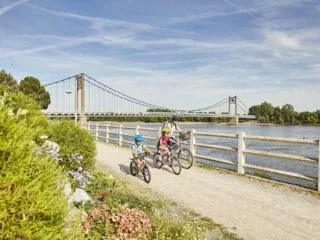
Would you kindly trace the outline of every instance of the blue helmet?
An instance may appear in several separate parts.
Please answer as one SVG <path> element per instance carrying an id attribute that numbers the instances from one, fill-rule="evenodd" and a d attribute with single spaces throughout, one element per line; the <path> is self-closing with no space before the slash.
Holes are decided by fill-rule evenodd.
<path id="1" fill-rule="evenodd" d="M 135 135 L 134 138 L 135 141 L 142 141 L 143 139 L 144 138 L 140 135 Z"/>

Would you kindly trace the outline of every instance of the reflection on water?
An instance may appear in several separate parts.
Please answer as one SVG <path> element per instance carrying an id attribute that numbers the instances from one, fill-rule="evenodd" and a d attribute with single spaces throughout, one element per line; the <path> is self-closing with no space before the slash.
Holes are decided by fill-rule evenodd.
<path id="1" fill-rule="evenodd" d="M 230 133 L 236 134 L 242 132 L 248 135 L 270 136 L 277 137 L 286 137 L 302 139 L 304 138 L 308 139 L 317 140 L 320 138 L 320 127 L 312 126 L 295 126 L 244 124 L 235 125 L 215 124 L 181 124 L 180 128 L 184 130 L 196 129 L 196 131 L 203 132 Z M 246 163 L 263 167 L 271 168 L 296 173 L 302 174 L 309 177 L 317 178 L 318 162 L 314 163 L 285 159 L 272 158 L 246 154 Z M 246 140 L 246 148 L 251 149 L 270 152 L 283 153 L 305 156 L 314 158 L 318 158 L 318 150 L 317 146 L 304 145 L 300 144 L 292 144 Z M 197 147 L 195 152 L 200 155 L 205 155 L 218 158 L 230 160 L 236 163 L 237 159 L 237 152 L 228 152 L 220 150 Z M 237 139 L 214 137 L 206 137 L 198 136 L 196 139 L 197 143 L 201 143 L 228 146 L 237 148 L 238 144 Z M 290 177 L 285 177 L 277 174 L 265 173 L 272 179 L 314 188 L 316 187 L 315 183 L 305 180 L 301 180 Z M 234 166 L 199 159 L 195 161 L 218 167 L 226 168 L 232 170 L 236 170 Z M 148 124 L 140 123 L 140 127 L 160 128 L 161 124 Z M 118 139 L 118 129 L 111 129 L 110 138 Z M 147 136 L 156 136 L 157 132 L 144 131 L 140 131 L 141 134 Z M 149 145 L 156 146 L 156 140 L 145 139 L 145 143 Z M 135 135 L 135 130 L 123 130 L 123 134 Z M 133 138 L 124 136 L 124 141 L 131 141 Z M 254 174 L 254 170 L 247 169 L 245 173 Z M 138 124 L 128 123 L 122 123 L 127 126 L 135 126 Z M 105 134 L 100 131 L 99 136 L 105 140 Z M 101 130 L 106 129 L 101 126 Z"/>

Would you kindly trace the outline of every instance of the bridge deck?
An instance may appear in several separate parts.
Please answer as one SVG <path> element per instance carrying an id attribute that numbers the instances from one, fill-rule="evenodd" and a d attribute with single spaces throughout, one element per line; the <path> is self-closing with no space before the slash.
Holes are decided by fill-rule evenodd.
<path id="1" fill-rule="evenodd" d="M 160 169 L 154 169 L 151 161 L 147 161 L 151 167 L 152 179 L 149 186 L 153 189 L 162 192 L 167 196 L 183 204 L 187 207 L 196 211 L 204 216 L 210 217 L 215 221 L 224 225 L 230 230 L 235 232 L 246 239 L 288 239 L 292 240 L 297 239 L 320 239 L 320 197 L 309 194 L 296 192 L 291 190 L 286 186 L 274 186 L 267 182 L 240 176 L 202 169 L 194 167 L 189 170 L 183 170 L 179 176 L 174 175 L 168 168 Z M 142 185 L 144 182 L 139 179 L 126 174 L 122 170 L 129 171 L 129 161 L 130 153 L 129 149 L 116 147 L 102 143 L 97 143 L 97 163 L 108 167 L 113 171 L 121 173 L 133 180 L 140 181 Z"/>

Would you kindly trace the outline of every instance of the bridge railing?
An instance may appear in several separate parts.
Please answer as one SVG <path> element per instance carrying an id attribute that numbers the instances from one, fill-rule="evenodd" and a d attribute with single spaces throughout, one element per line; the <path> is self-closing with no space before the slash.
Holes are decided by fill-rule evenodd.
<path id="1" fill-rule="evenodd" d="M 239 174 L 246 174 L 250 170 L 254 170 L 265 173 L 269 173 L 310 182 L 316 185 L 320 192 L 320 140 L 297 139 L 293 138 L 273 137 L 246 135 L 245 133 L 233 134 L 221 133 L 203 132 L 192 129 L 190 141 L 187 143 L 188 147 L 198 162 L 202 160 L 218 163 L 224 165 L 232 166 Z M 125 144 L 129 145 L 133 144 L 133 136 L 142 131 L 149 134 L 143 134 L 145 139 L 155 141 L 157 140 L 160 134 L 160 128 L 153 128 L 137 126 L 130 126 L 99 123 L 93 123 L 89 122 L 87 128 L 98 141 L 117 144 L 121 146 Z M 246 156 L 249 154 L 254 156 L 281 159 L 288 161 L 296 161 L 306 163 L 312 163 L 313 167 L 317 168 L 317 176 L 309 176 L 306 174 L 260 166 L 257 164 L 252 164 L 246 161 Z M 245 141 L 252 141 L 282 143 L 293 145 L 307 145 L 312 147 L 318 153 L 317 157 L 310 157 L 301 155 L 264 151 L 249 148 Z M 213 156 L 214 154 L 207 155 L 198 153 L 198 148 L 205 149 L 213 149 L 221 151 L 230 152 L 236 154 L 236 160 L 220 158 Z M 202 137 L 213 138 L 232 139 L 237 142 L 235 146 L 227 146 L 203 143 L 196 140 Z M 146 145 L 152 149 L 156 149 L 156 144 Z"/>

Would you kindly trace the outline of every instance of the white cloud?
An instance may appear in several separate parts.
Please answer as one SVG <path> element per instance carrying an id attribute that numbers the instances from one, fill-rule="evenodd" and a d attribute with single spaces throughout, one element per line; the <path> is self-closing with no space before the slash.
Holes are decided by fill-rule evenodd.
<path id="1" fill-rule="evenodd" d="M 271 46 L 276 47 L 285 48 L 289 48 L 296 49 L 300 47 L 300 45 L 299 40 L 293 37 L 291 37 L 286 34 L 282 32 L 272 31 L 269 31 L 265 32 L 265 43 Z"/>
<path id="2" fill-rule="evenodd" d="M 249 13 L 257 11 L 256 9 L 250 9 L 246 10 L 241 10 L 226 12 L 220 12 L 214 11 L 204 12 L 196 14 L 192 14 L 184 17 L 179 17 L 173 18 L 171 22 L 169 24 L 185 23 L 197 20 L 201 20 L 209 18 L 219 17 L 223 17 L 240 14 L 245 13 Z"/>
<path id="3" fill-rule="evenodd" d="M 151 29 L 154 27 L 147 24 L 134 23 L 132 22 L 120 20 L 113 20 L 105 18 L 94 17 L 86 16 L 68 12 L 58 11 L 48 9 L 33 5 L 31 5 L 35 8 L 50 14 L 60 17 L 76 19 L 91 22 L 91 23 L 96 25 L 97 24 L 101 26 L 116 27 L 125 27 L 138 30 L 142 30 L 146 31 Z"/>
<path id="4" fill-rule="evenodd" d="M 21 0 L 17 1 L 9 5 L 2 8 L 0 8 L 0 16 L 9 11 L 25 3 L 31 1 L 29 0 Z"/>
<path id="5" fill-rule="evenodd" d="M 154 26 L 150 24 L 142 23 L 136 23 L 132 21 L 117 20 L 113 20 L 106 18 L 94 17 L 77 14 L 68 12 L 58 11 L 48 9 L 34 5 L 30 5 L 37 9 L 45 12 L 49 14 L 54 15 L 59 17 L 75 19 L 85 21 L 91 22 L 91 29 L 101 31 L 104 27 L 111 28 L 115 30 L 120 31 L 125 34 L 129 36 L 135 35 L 136 33 L 143 32 L 161 31 L 164 32 L 187 35 L 198 35 L 191 31 L 178 30 L 160 27 Z M 121 30 L 118 29 L 121 28 Z"/>

